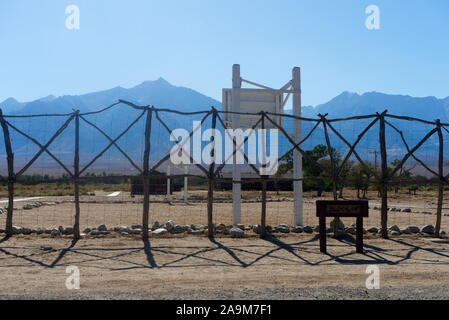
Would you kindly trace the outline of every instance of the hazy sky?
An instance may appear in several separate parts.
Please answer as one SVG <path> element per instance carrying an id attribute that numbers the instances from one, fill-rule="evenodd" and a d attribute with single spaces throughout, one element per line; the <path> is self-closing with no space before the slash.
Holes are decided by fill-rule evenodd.
<path id="1" fill-rule="evenodd" d="M 190 87 L 221 101 L 221 88 L 231 86 L 231 68 L 233 63 L 240 63 L 244 78 L 279 88 L 290 78 L 292 66 L 302 67 L 303 105 L 321 104 L 344 91 L 359 92 L 376 91 L 388 93 L 444 97 L 449 96 L 449 0 L 420 1 L 416 0 L 345 0 L 311 1 L 211 0 L 143 1 L 131 0 L 0 0 L 0 101 L 12 96 L 21 101 L 28 101 L 48 95 L 79 94 L 120 86 L 131 87 L 145 80 L 152 80 L 162 76 L 175 85 Z M 365 25 L 367 6 L 372 4 L 380 7 L 380 30 L 368 30 Z M 66 6 L 74 4 L 80 8 L 80 30 L 66 29 Z"/>

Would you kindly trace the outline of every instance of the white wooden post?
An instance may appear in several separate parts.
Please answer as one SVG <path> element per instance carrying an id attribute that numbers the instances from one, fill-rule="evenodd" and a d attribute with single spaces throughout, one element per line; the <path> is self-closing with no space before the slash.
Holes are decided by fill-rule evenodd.
<path id="1" fill-rule="evenodd" d="M 185 177 L 184 178 L 184 203 L 188 204 L 188 176 L 187 178 L 188 170 L 188 165 L 185 165 L 184 170 Z"/>
<path id="2" fill-rule="evenodd" d="M 241 223 L 241 169 L 240 165 L 236 161 L 237 156 L 235 154 L 233 164 L 233 186 L 233 194 L 232 192 L 233 200 L 233 224 L 236 225 Z M 241 86 L 240 65 L 234 64 L 232 71 L 232 112 L 240 112 L 240 92 Z M 240 128 L 240 115 L 232 114 L 232 128 L 235 130 Z M 235 145 L 233 149 L 235 153 Z M 234 181 L 238 181 L 238 183 L 234 183 Z"/>
<path id="3" fill-rule="evenodd" d="M 293 181 L 294 195 L 294 210 L 293 214 L 294 218 L 294 225 L 296 226 L 303 225 L 303 181 Z M 297 116 L 301 116 L 301 89 L 300 68 L 298 67 L 294 67 L 292 73 L 292 90 L 294 91 L 293 98 L 293 115 Z M 302 156 L 300 152 L 295 149 L 293 156 L 293 179 L 299 179 L 303 178 L 302 161 Z M 295 142 L 298 143 L 302 138 L 301 133 L 302 125 L 300 120 L 293 119 L 293 131 Z"/>

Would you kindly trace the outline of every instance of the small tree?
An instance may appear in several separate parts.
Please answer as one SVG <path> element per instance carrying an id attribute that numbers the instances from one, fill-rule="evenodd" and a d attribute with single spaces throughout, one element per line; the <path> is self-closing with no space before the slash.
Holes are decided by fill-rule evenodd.
<path id="1" fill-rule="evenodd" d="M 412 175 L 411 171 L 416 167 L 416 164 L 410 168 L 406 168 L 403 163 L 400 167 L 399 171 L 391 178 L 393 182 L 397 182 L 395 184 L 395 194 L 398 194 L 400 186 L 401 186 L 401 181 L 411 179 Z M 401 164 L 401 160 L 397 159 L 391 162 L 391 166 L 394 168 L 400 164 Z"/>
<path id="2" fill-rule="evenodd" d="M 303 157 L 303 172 L 304 176 L 316 177 L 317 178 L 323 177 L 325 180 L 329 181 L 329 177 L 324 174 L 322 168 L 326 166 L 326 162 L 324 158 L 328 156 L 329 154 L 326 146 L 320 144 L 309 150 L 304 152 L 308 155 Z M 277 173 L 275 175 L 280 176 L 293 171 L 293 151 L 283 156 L 280 160 Z M 317 184 L 316 182 L 304 181 L 306 191 L 310 187 L 317 189 L 317 195 L 320 196 L 326 184 L 319 178 Z M 332 148 L 332 152 L 336 153 L 335 149 Z"/>

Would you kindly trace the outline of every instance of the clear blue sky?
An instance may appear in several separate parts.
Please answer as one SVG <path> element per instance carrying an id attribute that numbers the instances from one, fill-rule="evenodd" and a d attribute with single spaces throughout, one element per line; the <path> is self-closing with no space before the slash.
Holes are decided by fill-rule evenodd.
<path id="1" fill-rule="evenodd" d="M 221 88 L 231 86 L 231 65 L 238 62 L 242 67 L 242 77 L 275 87 L 281 87 L 291 75 L 291 68 L 296 65 L 302 68 L 303 105 L 321 104 L 344 91 L 359 92 L 376 91 L 388 93 L 444 97 L 449 96 L 449 0 L 420 1 L 416 0 L 327 0 L 282 0 L 278 1 L 252 0 L 181 0 L 174 1 L 130 0 L 0 0 L 0 101 L 12 96 L 23 102 L 49 95 L 80 94 L 118 86 L 131 87 L 145 80 L 152 80 L 162 76 L 175 85 L 190 87 L 221 101 Z M 365 9 L 370 3 L 380 7 L 380 30 L 368 30 L 365 26 Z M 70 3 L 80 7 L 80 30 L 67 30 L 65 9 Z"/>

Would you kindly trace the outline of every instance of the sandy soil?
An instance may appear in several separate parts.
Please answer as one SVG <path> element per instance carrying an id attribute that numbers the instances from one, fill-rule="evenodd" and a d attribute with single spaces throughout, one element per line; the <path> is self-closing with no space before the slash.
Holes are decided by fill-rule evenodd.
<path id="1" fill-rule="evenodd" d="M 292 234 L 261 241 L 253 232 L 247 232 L 245 239 L 218 238 L 211 240 L 204 237 L 181 235 L 168 238 L 151 238 L 149 243 L 143 243 L 139 237 L 122 237 L 112 234 L 104 238 L 86 238 L 74 243 L 70 237 L 52 238 L 47 235 L 22 235 L 0 239 L 0 299 L 20 298 L 67 299 L 320 299 L 416 299 L 449 299 L 449 244 L 435 242 L 414 236 L 401 236 L 386 240 L 371 236 L 365 236 L 366 255 L 356 254 L 351 238 L 339 240 L 329 239 L 329 254 L 320 254 L 316 234 Z M 83 196 L 81 207 L 81 227 L 95 227 L 104 222 L 109 227 L 141 223 L 142 197 L 131 198 L 128 192 L 115 197 L 107 197 L 108 193 L 97 191 L 94 196 Z M 190 205 L 182 204 L 182 193 L 174 194 L 172 206 L 164 202 L 162 197 L 151 197 L 150 222 L 173 220 L 178 224 L 188 225 L 193 223 L 207 225 L 206 191 L 191 192 Z M 74 207 L 71 197 L 48 197 L 37 201 L 65 201 L 59 204 L 24 210 L 22 205 L 36 201 L 15 202 L 14 225 L 33 228 L 42 226 L 48 228 L 73 225 Z M 402 228 L 413 225 L 435 224 L 436 198 L 434 192 L 421 192 L 416 196 L 406 194 L 390 195 L 389 206 L 399 208 L 411 208 L 412 213 L 389 212 L 389 225 L 397 224 Z M 273 226 L 282 223 L 292 224 L 292 210 L 291 193 L 270 193 L 267 208 L 267 223 Z M 248 192 L 243 194 L 244 199 L 252 201 L 242 204 L 242 221 L 245 225 L 260 223 L 260 192 Z M 214 223 L 232 224 L 232 206 L 229 192 L 215 192 Z M 305 195 L 304 214 L 304 225 L 317 225 L 314 200 L 329 199 L 330 193 L 321 198 L 315 198 L 311 192 Z M 366 267 L 373 264 L 380 268 L 381 290 L 367 290 L 365 284 L 367 276 Z M 66 266 L 79 266 L 81 277 L 81 290 L 67 290 L 65 284 L 67 277 Z M 375 192 L 370 193 L 370 217 L 365 220 L 365 227 L 380 226 L 380 211 L 373 208 L 380 205 Z M 442 230 L 449 231 L 449 216 L 443 216 Z M 0 214 L 0 229 L 5 225 L 5 214 Z M 42 245 L 50 245 L 53 249 L 49 251 L 40 250 Z M 354 191 L 348 191 L 345 198 L 354 198 Z M 343 219 L 346 225 L 353 223 L 355 219 Z M 449 203 L 445 203 L 443 213 L 449 212 Z"/>
<path id="2" fill-rule="evenodd" d="M 375 299 L 394 298 L 440 298 L 449 299 L 449 244 L 435 242 L 410 236 L 386 240 L 370 237 L 365 238 L 365 255 L 357 254 L 350 238 L 338 240 L 329 239 L 328 254 L 320 254 L 316 235 L 299 234 L 263 240 L 258 238 L 234 239 L 225 237 L 213 239 L 191 236 L 167 239 L 153 239 L 146 243 L 137 238 L 120 238 L 111 236 L 98 239 L 84 239 L 74 242 L 69 238 L 51 238 L 46 236 L 22 235 L 0 240 L 0 271 L 2 282 L 0 289 L 0 298 L 69 298 L 89 299 L 94 298 L 184 299 L 188 298 L 201 299 L 303 299 L 325 298 L 336 299 L 371 298 Z M 368 275 L 365 270 L 371 265 L 376 265 L 380 271 L 380 290 L 367 290 L 365 285 Z M 66 266 L 77 266 L 80 271 L 80 290 L 67 290 L 65 284 L 68 276 Z M 54 248 L 49 251 L 40 250 L 42 245 L 50 245 Z"/>

